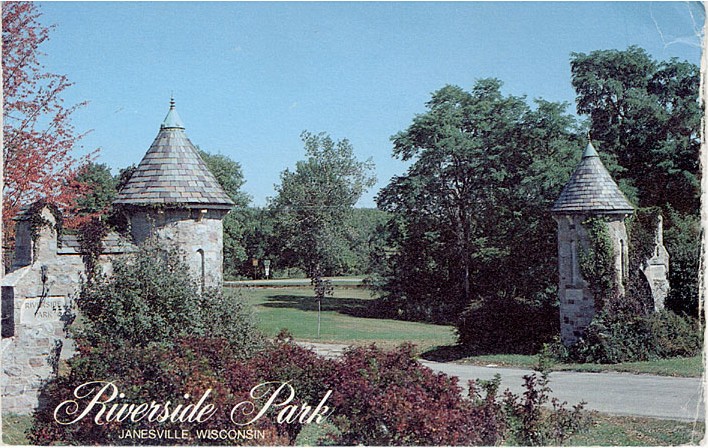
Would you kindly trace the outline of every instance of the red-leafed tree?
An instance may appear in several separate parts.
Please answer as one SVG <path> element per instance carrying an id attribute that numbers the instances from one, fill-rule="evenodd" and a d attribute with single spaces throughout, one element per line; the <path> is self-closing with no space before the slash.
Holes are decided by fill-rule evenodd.
<path id="1" fill-rule="evenodd" d="M 76 175 L 84 161 L 73 158 L 71 152 L 82 135 L 76 132 L 70 121 L 72 113 L 84 103 L 65 107 L 62 96 L 65 90 L 72 85 L 65 75 L 49 73 L 40 61 L 42 54 L 40 47 L 48 39 L 51 28 L 43 25 L 38 20 L 41 14 L 37 6 L 31 2 L 2 2 L 2 35 L 3 111 L 3 165 L 4 173 L 3 196 L 3 222 L 4 244 L 12 245 L 14 233 L 12 222 L 20 207 L 39 199 L 44 199 L 55 204 L 65 211 L 71 211 L 75 206 L 75 200 L 87 188 L 76 181 Z"/>

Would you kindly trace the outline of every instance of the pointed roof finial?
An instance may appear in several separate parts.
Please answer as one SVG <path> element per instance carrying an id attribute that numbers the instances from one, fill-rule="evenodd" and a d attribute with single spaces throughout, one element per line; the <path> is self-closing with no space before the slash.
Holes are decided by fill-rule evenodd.
<path id="1" fill-rule="evenodd" d="M 161 128 L 175 128 L 184 129 L 184 126 L 180 117 L 176 110 L 174 97 L 175 96 L 171 95 L 170 102 L 170 107 L 167 115 L 162 123 Z"/>
<path id="2" fill-rule="evenodd" d="M 596 150 L 592 144 L 593 143 L 589 140 L 586 148 L 584 152 L 583 153 L 582 158 L 593 157 L 599 157 L 599 155 Z"/>
<path id="3" fill-rule="evenodd" d="M 633 212 L 633 207 L 626 198 L 602 163 L 591 141 L 588 141 L 587 147 L 583 153 L 582 158 L 551 210 L 556 215 L 568 214 L 629 214 Z"/>

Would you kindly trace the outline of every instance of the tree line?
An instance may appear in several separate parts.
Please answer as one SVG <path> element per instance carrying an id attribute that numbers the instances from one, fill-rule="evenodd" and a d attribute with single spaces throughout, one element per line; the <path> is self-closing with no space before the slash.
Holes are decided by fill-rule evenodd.
<path id="1" fill-rule="evenodd" d="M 358 199 L 375 183 L 373 162 L 358 160 L 348 139 L 335 140 L 325 133 L 302 132 L 304 159 L 282 172 L 275 194 L 264 208 L 249 207 L 250 199 L 242 190 L 244 177 L 239 163 L 222 154 L 201 151 L 202 157 L 236 205 L 224 222 L 225 276 L 232 278 L 264 276 L 263 260 L 269 260 L 275 275 L 366 275 L 379 296 L 381 311 L 393 317 L 455 324 L 490 305 L 523 312 L 543 311 L 539 332 L 552 331 L 557 302 L 556 229 L 548 211 L 578 161 L 589 134 L 604 163 L 632 203 L 641 208 L 658 207 L 665 220 L 665 243 L 670 255 L 670 308 L 684 314 L 698 312 L 699 216 L 699 128 L 702 112 L 699 100 L 699 70 L 696 65 L 674 59 L 659 62 L 639 47 L 570 54 L 571 81 L 576 93 L 575 115 L 568 104 L 505 94 L 501 79 L 479 79 L 468 89 L 447 84 L 435 92 L 407 128 L 392 136 L 392 156 L 411 164 L 406 172 L 392 179 L 376 196 L 377 210 L 355 209 Z M 70 84 L 64 76 L 46 74 L 37 58 L 38 47 L 47 39 L 47 30 L 38 23 L 36 6 L 9 2 L 3 10 L 4 130 L 4 226 L 9 229 L 20 205 L 48 196 L 79 220 L 109 212 L 115 193 L 131 174 L 130 167 L 113 177 L 106 165 L 70 159 L 68 152 L 82 137 L 69 125 L 73 108 L 64 108 L 58 99 Z M 4 233 L 6 248 L 12 245 L 12 231 Z"/>

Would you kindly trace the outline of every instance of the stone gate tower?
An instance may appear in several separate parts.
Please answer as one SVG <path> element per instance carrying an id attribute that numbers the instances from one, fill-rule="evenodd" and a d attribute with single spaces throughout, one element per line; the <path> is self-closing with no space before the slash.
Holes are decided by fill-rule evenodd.
<path id="1" fill-rule="evenodd" d="M 566 346 L 576 342 L 595 315 L 595 301 L 588 282 L 583 279 L 580 271 L 579 258 L 581 250 L 589 248 L 589 237 L 582 223 L 591 217 L 602 217 L 606 219 L 613 246 L 616 283 L 620 286 L 620 292 L 623 293 L 623 282 L 627 275 L 628 267 L 628 251 L 627 234 L 624 219 L 635 210 L 620 190 L 602 163 L 594 147 L 589 143 L 578 166 L 571 176 L 551 210 L 558 227 L 559 297 L 560 301 L 561 339 Z"/>
<path id="2" fill-rule="evenodd" d="M 133 242 L 139 244 L 154 233 L 159 238 L 176 245 L 186 255 L 194 276 L 199 279 L 202 287 L 221 287 L 223 272 L 223 229 L 222 220 L 234 204 L 207 167 L 186 135 L 184 127 L 175 107 L 174 100 L 171 100 L 170 108 L 157 136 L 126 185 L 121 190 L 113 204 L 122 207 L 128 219 Z"/>

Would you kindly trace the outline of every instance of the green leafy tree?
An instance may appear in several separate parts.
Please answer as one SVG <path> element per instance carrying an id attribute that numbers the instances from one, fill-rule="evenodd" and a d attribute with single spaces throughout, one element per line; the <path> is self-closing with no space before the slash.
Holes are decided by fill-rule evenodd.
<path id="1" fill-rule="evenodd" d="M 110 168 L 105 164 L 100 164 L 89 162 L 80 170 L 77 176 L 77 181 L 87 186 L 90 190 L 77 199 L 77 205 L 78 213 L 84 215 L 101 213 L 99 214 L 105 214 L 110 208 L 117 194 L 117 180 L 111 175 Z"/>
<path id="2" fill-rule="evenodd" d="M 350 269 L 348 273 L 358 275 L 369 274 L 374 273 L 379 260 L 375 260 L 373 265 L 372 255 L 385 249 L 385 242 L 381 238 L 381 234 L 380 227 L 384 226 L 390 217 L 389 214 L 381 210 L 370 208 L 354 208 L 347 222 L 350 244 L 352 251 L 352 257 L 349 263 Z"/>
<path id="3" fill-rule="evenodd" d="M 120 169 L 119 173 L 115 177 L 114 179 L 116 191 L 120 191 L 128 182 L 137 168 L 136 164 L 133 164 L 125 168 Z"/>
<path id="4" fill-rule="evenodd" d="M 240 163 L 223 154 L 212 154 L 199 149 L 199 155 L 205 163 L 210 171 L 215 177 L 228 196 L 234 201 L 236 207 L 246 207 L 250 201 L 250 197 L 244 192 L 241 189 L 245 181 Z"/>
<path id="5" fill-rule="evenodd" d="M 345 139 L 336 142 L 324 133 L 314 134 L 305 131 L 301 136 L 305 147 L 307 159 L 297 162 L 295 170 L 286 169 L 281 175 L 281 184 L 276 186 L 276 197 L 271 199 L 269 206 L 275 217 L 275 232 L 282 257 L 281 262 L 302 268 L 309 277 L 341 273 L 347 271 L 346 260 L 351 257 L 351 250 L 346 233 L 346 223 L 351 215 L 354 206 L 364 192 L 374 184 L 373 164 L 370 160 L 362 162 L 356 159 L 351 143 Z"/>
<path id="6" fill-rule="evenodd" d="M 524 98 L 501 95 L 501 82 L 495 79 L 485 79 L 477 82 L 470 92 L 456 86 L 447 86 L 434 93 L 425 113 L 416 116 L 409 128 L 393 137 L 394 156 L 411 163 L 407 173 L 394 179 L 377 197 L 378 206 L 394 215 L 387 227 L 389 246 L 388 268 L 382 281 L 387 300 L 397 304 L 400 314 L 413 318 L 453 322 L 472 300 L 515 299 L 519 298 L 533 302 L 554 300 L 555 275 L 555 226 L 547 212 L 576 163 L 580 145 L 575 120 L 565 112 L 567 105 L 537 100 L 535 109 L 530 108 Z"/>
<path id="7" fill-rule="evenodd" d="M 645 50 L 633 46 L 625 50 L 605 50 L 573 54 L 571 60 L 572 82 L 577 94 L 577 112 L 589 116 L 592 138 L 602 142 L 602 152 L 615 162 L 614 177 L 635 191 L 635 205 L 642 207 L 660 207 L 665 218 L 666 245 L 670 255 L 670 273 L 671 293 L 667 303 L 674 311 L 696 313 L 698 300 L 699 234 L 690 222 L 697 221 L 699 210 L 699 153 L 702 106 L 698 98 L 700 79 L 698 66 L 673 59 L 666 61 L 657 61 L 650 57 Z"/>
<path id="8" fill-rule="evenodd" d="M 666 228 L 664 235 L 664 243 L 670 255 L 670 262 L 669 281 L 671 286 L 666 304 L 668 308 L 680 314 L 686 314 L 698 317 L 699 313 L 699 293 L 700 245 L 701 222 L 699 217 L 691 215 L 684 215 L 669 209 L 665 220 Z"/>
<path id="9" fill-rule="evenodd" d="M 270 260 L 273 266 L 281 265 L 280 260 L 280 255 L 277 249 L 276 244 L 277 237 L 274 232 L 275 218 L 271 211 L 264 208 L 249 207 L 238 211 L 243 228 L 242 240 L 242 244 L 245 250 L 246 256 L 239 269 L 239 275 L 255 278 L 262 278 L 265 274 L 262 262 L 264 260 Z M 253 260 L 259 260 L 257 267 L 253 265 Z M 269 275 L 273 277 L 274 273 L 272 269 Z"/>
<path id="10" fill-rule="evenodd" d="M 588 53 L 573 53 L 571 60 L 572 83 L 577 93 L 577 112 L 589 117 L 592 138 L 602 142 L 602 151 L 611 155 L 620 167 L 613 175 L 637 189 L 640 207 L 658 206 L 664 207 L 668 204 L 681 213 L 697 213 L 699 206 L 699 166 L 698 157 L 700 142 L 699 129 L 702 112 L 699 100 L 699 68 L 693 64 L 672 59 L 668 61 L 657 61 L 651 58 L 644 49 L 633 46 L 625 50 L 601 50 Z"/>

